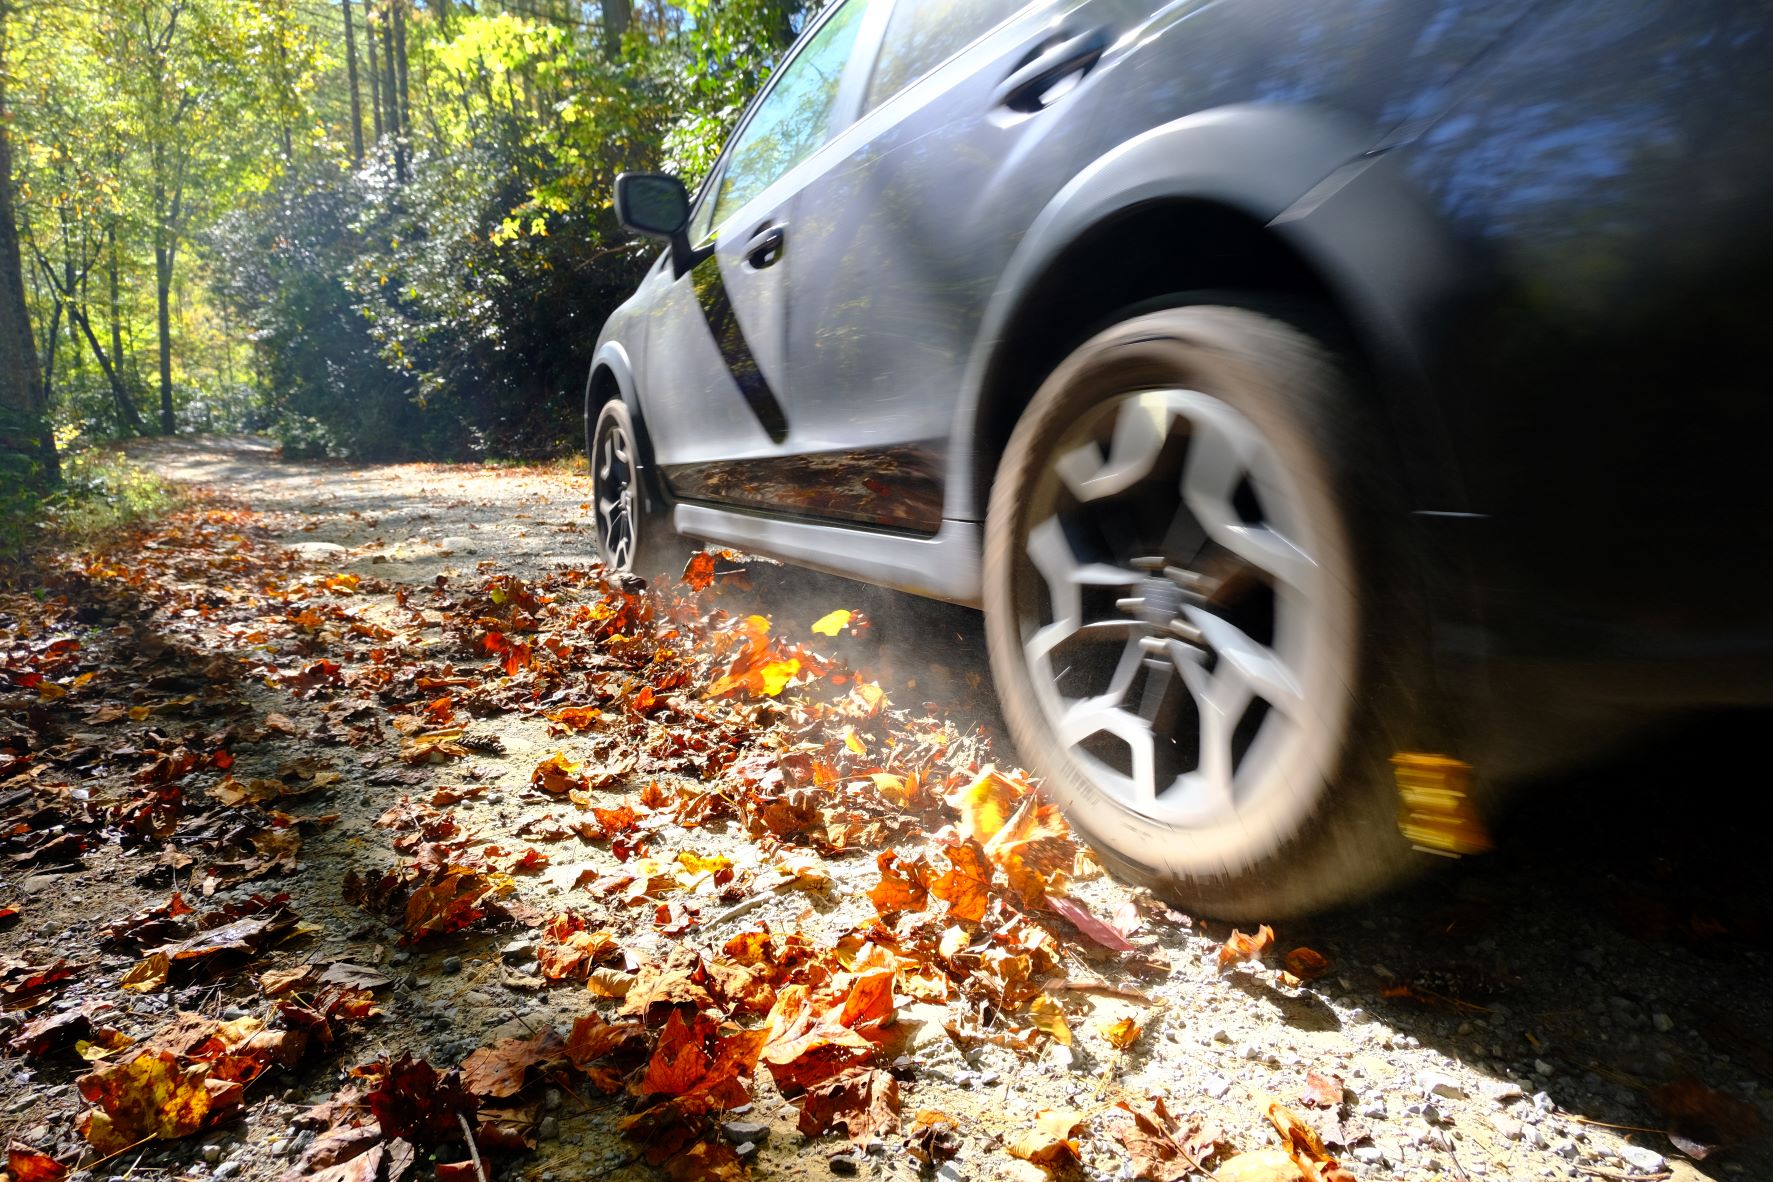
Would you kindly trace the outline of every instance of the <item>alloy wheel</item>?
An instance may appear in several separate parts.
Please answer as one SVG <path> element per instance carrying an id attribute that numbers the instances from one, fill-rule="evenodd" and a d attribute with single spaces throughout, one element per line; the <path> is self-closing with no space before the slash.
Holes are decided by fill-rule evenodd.
<path id="1" fill-rule="evenodd" d="M 1131 390 L 1093 405 L 1059 438 L 1026 506 L 1015 594 L 1023 660 L 1045 721 L 1063 754 L 1116 806 L 1170 827 L 1193 828 L 1232 824 L 1276 795 L 1316 792 L 1335 754 L 1347 675 L 1334 642 L 1337 593 L 1314 557 L 1313 515 L 1283 463 L 1251 420 L 1223 400 L 1191 388 Z"/>
<path id="2" fill-rule="evenodd" d="M 633 569 L 639 523 L 637 500 L 638 494 L 634 457 L 636 450 L 629 433 L 617 419 L 607 416 L 599 426 L 592 460 L 598 548 L 604 564 L 614 570 L 627 572 Z"/>

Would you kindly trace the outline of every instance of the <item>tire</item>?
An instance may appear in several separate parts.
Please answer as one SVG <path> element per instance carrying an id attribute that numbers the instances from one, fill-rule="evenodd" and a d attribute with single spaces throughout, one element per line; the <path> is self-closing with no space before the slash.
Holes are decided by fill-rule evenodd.
<path id="1" fill-rule="evenodd" d="M 647 486 L 642 463 L 641 439 L 624 402 L 618 396 L 604 402 L 593 417 L 588 414 L 587 453 L 593 485 L 592 501 L 597 558 L 611 575 L 679 577 L 693 546 L 673 530 L 668 514 L 656 503 Z"/>
<path id="2" fill-rule="evenodd" d="M 1414 863 L 1398 828 L 1391 755 L 1420 747 L 1427 695 L 1421 601 L 1393 524 L 1401 520 L 1385 461 L 1342 372 L 1324 345 L 1288 323 L 1246 308 L 1193 306 L 1132 317 L 1088 340 L 1053 371 L 1019 419 L 993 484 L 986 527 L 984 593 L 991 663 L 1011 736 L 1054 800 L 1109 868 L 1203 913 L 1230 920 L 1270 920 L 1317 910 L 1377 891 Z"/>

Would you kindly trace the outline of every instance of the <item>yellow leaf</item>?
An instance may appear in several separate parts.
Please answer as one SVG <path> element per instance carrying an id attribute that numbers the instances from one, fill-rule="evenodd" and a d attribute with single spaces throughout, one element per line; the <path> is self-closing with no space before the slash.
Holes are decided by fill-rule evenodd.
<path id="1" fill-rule="evenodd" d="M 811 627 L 812 633 L 833 637 L 837 636 L 840 631 L 847 626 L 852 616 L 852 612 L 845 609 L 839 609 L 828 613 L 815 622 Z"/>
<path id="2" fill-rule="evenodd" d="M 1073 1037 L 1063 1009 L 1057 1001 L 1044 993 L 1029 1003 L 1029 1012 L 1034 1025 L 1062 1045 L 1072 1046 Z"/>
<path id="3" fill-rule="evenodd" d="M 166 985 L 170 970 L 170 958 L 164 952 L 156 952 L 138 962 L 127 971 L 119 981 L 119 986 L 124 989 L 140 993 L 155 993 Z"/>
<path id="4" fill-rule="evenodd" d="M 1142 1026 L 1131 1017 L 1127 1016 L 1101 1027 L 1101 1032 L 1106 1040 L 1115 1048 L 1123 1051 L 1131 1047 L 1138 1039 L 1142 1033 Z"/>
<path id="5" fill-rule="evenodd" d="M 982 843 L 989 841 L 1004 825 L 1014 811 L 1022 792 L 1018 787 L 996 774 L 993 768 L 986 768 L 972 783 L 949 800 L 961 814 L 963 835 L 972 837 Z"/>
<path id="6" fill-rule="evenodd" d="M 854 753 L 858 755 L 866 755 L 868 750 L 867 745 L 856 732 L 853 727 L 846 726 L 844 732 L 844 743 Z"/>

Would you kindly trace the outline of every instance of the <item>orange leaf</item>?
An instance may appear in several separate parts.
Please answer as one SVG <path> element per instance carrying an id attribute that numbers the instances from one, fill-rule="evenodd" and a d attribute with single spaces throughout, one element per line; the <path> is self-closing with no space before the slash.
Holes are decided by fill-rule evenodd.
<path id="1" fill-rule="evenodd" d="M 690 1090 L 706 1075 L 711 1062 L 704 1050 L 700 1018 L 694 1030 L 685 1023 L 679 1010 L 672 1009 L 659 1042 L 648 1064 L 645 1076 L 637 1086 L 638 1092 L 672 1095 L 679 1095 Z"/>
<path id="2" fill-rule="evenodd" d="M 885 1022 L 894 1012 L 893 984 L 896 972 L 892 967 L 866 971 L 855 975 L 854 982 L 845 998 L 838 1021 L 843 1026 L 853 1028 L 862 1024 Z"/>
<path id="3" fill-rule="evenodd" d="M 950 869 L 930 884 L 930 892 L 949 903 L 949 915 L 956 919 L 976 923 L 982 920 L 988 905 L 992 870 L 991 865 L 977 842 L 969 840 L 947 847 L 944 852 L 950 863 Z"/>
<path id="4" fill-rule="evenodd" d="M 701 550 L 692 555 L 686 564 L 682 576 L 682 581 L 695 591 L 701 591 L 710 585 L 713 580 L 715 569 L 715 556 L 711 551 Z"/>
<path id="5" fill-rule="evenodd" d="M 1253 936 L 1234 929 L 1220 950 L 1218 956 L 1218 968 L 1224 969 L 1243 961 L 1260 956 L 1273 944 L 1274 934 L 1270 926 L 1263 924 Z"/>
<path id="6" fill-rule="evenodd" d="M 1286 970 L 1302 981 L 1311 981 L 1325 976 L 1331 969 L 1330 962 L 1318 952 L 1307 947 L 1299 947 L 1287 953 L 1283 962 Z"/>
<path id="7" fill-rule="evenodd" d="M 38 1151 L 27 1145 L 14 1141 L 9 1146 L 7 1158 L 7 1172 L 15 1182 L 61 1182 L 68 1172 L 67 1167 L 49 1155 Z"/>
<path id="8" fill-rule="evenodd" d="M 911 859 L 901 860 L 897 851 L 888 848 L 877 856 L 877 865 L 881 872 L 881 881 L 869 891 L 869 896 L 879 914 L 885 918 L 904 911 L 922 911 L 927 905 L 932 870 L 920 854 Z"/>
<path id="9" fill-rule="evenodd" d="M 147 1050 L 121 1063 L 103 1066 L 77 1080 L 82 1096 L 99 1107 L 84 1116 L 80 1131 L 100 1153 L 115 1153 L 143 1140 L 178 1138 L 197 1132 L 212 1117 L 236 1105 L 243 1093 L 241 1084 L 210 1079 L 208 1064 L 182 1065 L 176 1055 L 164 1050 Z"/>
<path id="10" fill-rule="evenodd" d="M 1314 1071 L 1308 1071 L 1301 1097 L 1302 1102 L 1308 1107 L 1323 1108 L 1335 1108 L 1341 1104 L 1344 1091 L 1343 1081 L 1339 1077 L 1321 1075 Z"/>
<path id="11" fill-rule="evenodd" d="M 564 754 L 557 753 L 538 763 L 532 772 L 531 785 L 552 795 L 563 795 L 575 788 L 582 789 L 588 787 L 588 783 L 581 771 L 581 766 L 568 759 Z"/>

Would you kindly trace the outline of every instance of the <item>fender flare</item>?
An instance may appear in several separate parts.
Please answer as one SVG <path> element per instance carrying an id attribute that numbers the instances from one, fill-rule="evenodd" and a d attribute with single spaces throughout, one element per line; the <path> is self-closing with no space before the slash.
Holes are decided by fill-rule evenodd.
<path id="1" fill-rule="evenodd" d="M 1083 168 L 1047 205 L 1023 237 L 987 304 L 954 419 L 954 439 L 975 440 L 994 408 L 987 400 L 1012 327 L 1033 291 L 1072 243 L 1117 215 L 1159 201 L 1204 201 L 1234 210 L 1267 227 L 1306 262 L 1331 293 L 1387 386 L 1403 391 L 1385 408 L 1395 428 L 1404 430 L 1413 464 L 1432 484 L 1412 487 L 1418 499 L 1441 509 L 1459 509 L 1463 500 L 1444 426 L 1425 389 L 1430 323 L 1471 268 L 1452 236 L 1401 171 L 1401 151 L 1370 152 L 1376 135 L 1368 125 L 1319 107 L 1239 104 L 1186 116 L 1125 141 Z M 945 516 L 979 521 L 985 509 L 978 496 L 976 448 L 951 448 L 947 478 L 950 500 Z"/>
<path id="2" fill-rule="evenodd" d="M 598 345 L 588 370 L 584 395 L 585 433 L 588 444 L 592 420 L 592 391 L 599 368 L 607 370 L 616 384 L 617 395 L 626 406 L 639 436 L 638 442 L 641 452 L 638 466 L 652 511 L 667 512 L 673 502 L 655 462 L 644 414 L 639 402 L 633 366 L 627 350 L 618 340 L 608 339 Z"/>

